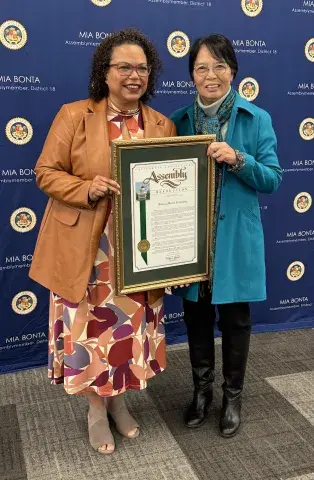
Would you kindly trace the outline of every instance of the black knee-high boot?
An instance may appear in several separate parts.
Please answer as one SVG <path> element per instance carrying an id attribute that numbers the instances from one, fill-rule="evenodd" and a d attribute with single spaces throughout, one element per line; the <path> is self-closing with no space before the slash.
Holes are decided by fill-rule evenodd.
<path id="1" fill-rule="evenodd" d="M 209 408 L 212 402 L 215 361 L 214 338 L 214 319 L 215 311 L 213 307 L 202 298 L 198 303 L 184 300 L 184 309 L 185 321 L 187 328 L 188 339 L 194 387 L 193 401 L 189 407 L 185 419 L 185 425 L 190 428 L 196 428 L 200 426 L 204 423 Z"/>
<path id="2" fill-rule="evenodd" d="M 243 318 L 230 325 L 228 329 L 225 323 L 222 333 L 222 343 L 223 371 L 224 381 L 222 388 L 224 393 L 220 421 L 220 431 L 221 435 L 228 438 L 234 436 L 237 432 L 240 426 L 241 420 L 241 399 L 250 341 L 250 334 L 251 326 L 249 312 L 249 308 L 247 304 L 233 304 L 244 308 L 242 314 L 237 312 Z"/>

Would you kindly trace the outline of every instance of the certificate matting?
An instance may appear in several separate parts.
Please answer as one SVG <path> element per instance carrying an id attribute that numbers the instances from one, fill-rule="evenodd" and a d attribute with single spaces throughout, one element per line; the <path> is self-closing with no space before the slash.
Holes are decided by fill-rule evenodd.
<path id="1" fill-rule="evenodd" d="M 198 249 L 197 209 L 198 205 L 198 158 L 187 159 L 167 160 L 152 162 L 131 163 L 130 168 L 131 193 L 133 256 L 133 273 L 142 271 L 193 263 L 197 263 Z"/>
<path id="2" fill-rule="evenodd" d="M 209 258 L 214 202 L 215 181 L 213 160 L 207 157 L 208 144 L 215 140 L 214 135 L 133 140 L 117 140 L 112 142 L 112 154 L 113 178 L 121 185 L 121 196 L 115 196 L 115 250 L 116 284 L 117 293 L 122 294 L 165 287 L 208 279 L 209 267 Z M 195 198 L 194 206 L 192 199 L 186 210 L 187 228 L 192 228 L 193 220 L 187 215 L 197 209 L 197 216 L 194 222 L 196 237 L 196 251 L 192 259 L 191 249 L 179 247 L 182 262 L 177 257 L 175 248 L 169 250 L 167 266 L 158 265 L 156 242 L 151 243 L 150 238 L 156 239 L 156 235 L 146 238 L 152 232 L 148 229 L 153 228 L 151 218 L 147 220 L 147 209 L 151 212 L 150 197 L 156 189 L 152 186 L 154 182 L 149 181 L 145 193 L 142 187 L 143 179 L 134 172 L 134 168 L 139 169 L 141 165 L 150 173 L 154 172 L 157 179 L 157 172 L 146 165 L 157 166 L 161 173 L 163 161 L 167 171 L 163 172 L 163 178 L 180 184 L 181 191 L 176 194 L 172 193 L 169 186 L 169 198 L 177 196 L 179 202 L 188 199 L 184 195 L 184 170 L 177 169 L 177 179 L 166 177 L 173 165 L 188 167 L 196 176 L 197 192 L 192 192 L 191 199 Z M 169 206 L 161 206 L 157 223 L 161 245 L 159 249 L 163 254 L 166 247 L 163 235 L 167 236 L 174 247 L 178 233 L 166 220 L 166 210 Z M 146 231 L 137 219 L 146 217 Z M 183 222 L 177 221 L 176 225 L 183 229 Z M 175 210 L 170 207 L 170 220 Z M 153 210 L 156 214 L 158 206 L 156 202 Z M 145 196 L 145 202 L 139 200 L 141 196 Z M 179 215 L 183 215 L 184 209 L 182 208 Z M 137 220 L 133 212 L 136 208 Z M 181 238 L 185 241 L 184 233 Z M 141 264 L 135 259 L 140 259 Z M 143 206 L 146 212 L 144 216 Z M 166 195 L 162 194 L 165 200 Z"/>

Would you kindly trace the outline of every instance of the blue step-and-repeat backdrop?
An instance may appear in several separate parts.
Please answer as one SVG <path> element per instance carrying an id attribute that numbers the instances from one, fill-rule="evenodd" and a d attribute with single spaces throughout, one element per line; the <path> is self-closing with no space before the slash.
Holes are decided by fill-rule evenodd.
<path id="1" fill-rule="evenodd" d="M 62 104 L 86 98 L 90 65 L 94 48 L 111 32 L 131 26 L 138 27 L 155 42 L 164 62 L 164 72 L 159 81 L 152 106 L 167 115 L 176 109 L 194 101 L 195 89 L 188 73 L 188 52 L 190 43 L 196 38 L 211 33 L 223 33 L 231 40 L 237 53 L 240 67 L 235 86 L 241 95 L 270 112 L 279 141 L 279 158 L 284 171 L 283 182 L 277 194 L 259 198 L 265 230 L 268 274 L 268 301 L 253 306 L 254 331 L 262 331 L 314 327 L 314 210 L 312 204 L 314 189 L 314 0 L 210 0 L 205 1 L 175 0 L 59 0 L 47 1 L 1 0 L 0 15 L 0 316 L 0 373 L 46 365 L 47 344 L 48 292 L 27 277 L 38 230 L 47 199 L 36 186 L 33 169 L 53 118 Z M 185 342 L 182 307 L 179 299 L 169 296 L 165 299 L 168 343 Z"/>

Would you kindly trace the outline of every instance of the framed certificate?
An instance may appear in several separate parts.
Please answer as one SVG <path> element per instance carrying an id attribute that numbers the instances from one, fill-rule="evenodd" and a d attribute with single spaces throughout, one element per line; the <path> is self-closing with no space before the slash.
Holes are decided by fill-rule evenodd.
<path id="1" fill-rule="evenodd" d="M 208 145 L 216 139 L 214 135 L 131 140 L 117 140 L 112 142 L 112 155 L 113 177 L 121 186 L 121 196 L 115 196 L 115 252 L 116 286 L 117 294 L 125 294 L 195 282 L 208 279 L 214 207 L 215 177 L 214 161 L 207 156 Z"/>

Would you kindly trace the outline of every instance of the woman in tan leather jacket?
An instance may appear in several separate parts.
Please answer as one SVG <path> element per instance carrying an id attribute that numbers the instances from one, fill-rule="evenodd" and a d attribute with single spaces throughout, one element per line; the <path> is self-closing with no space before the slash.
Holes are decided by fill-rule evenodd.
<path id="1" fill-rule="evenodd" d="M 120 195 L 120 186 L 111 179 L 109 143 L 112 139 L 174 136 L 176 132 L 173 122 L 145 104 L 153 93 L 160 66 L 158 54 L 148 39 L 135 29 L 128 29 L 112 35 L 103 41 L 94 54 L 88 99 L 63 106 L 55 118 L 35 169 L 38 186 L 50 197 L 41 226 L 30 272 L 30 277 L 50 290 L 49 347 L 49 375 L 52 384 L 63 383 L 68 394 L 85 394 L 89 401 L 89 436 L 92 447 L 105 455 L 113 453 L 115 445 L 108 421 L 108 414 L 112 417 L 119 432 L 130 439 L 139 435 L 139 426 L 127 409 L 123 394 L 129 389 L 140 390 L 146 388 L 147 380 L 165 369 L 165 341 L 163 319 L 163 291 L 140 293 L 118 297 L 115 292 L 114 269 L 112 194 Z"/>

